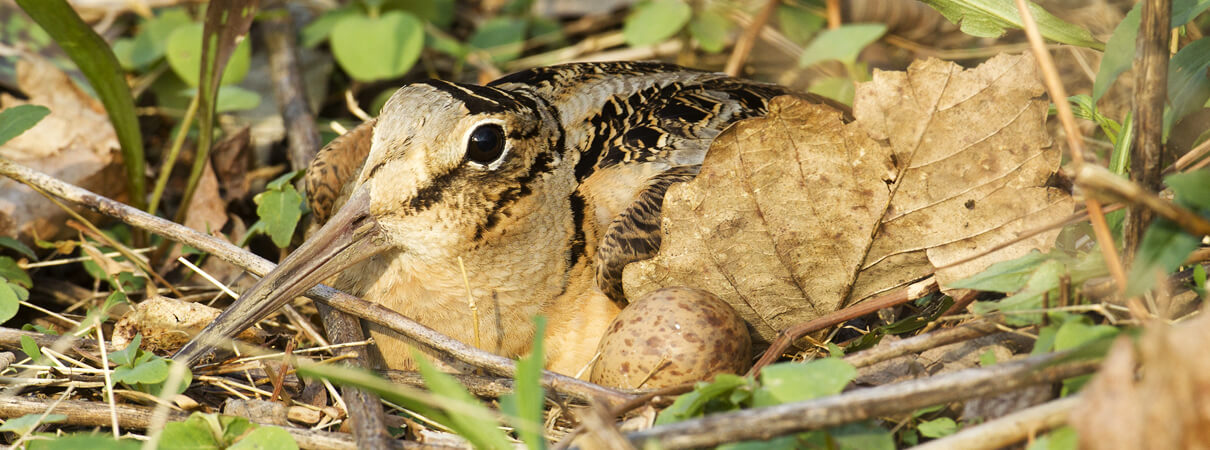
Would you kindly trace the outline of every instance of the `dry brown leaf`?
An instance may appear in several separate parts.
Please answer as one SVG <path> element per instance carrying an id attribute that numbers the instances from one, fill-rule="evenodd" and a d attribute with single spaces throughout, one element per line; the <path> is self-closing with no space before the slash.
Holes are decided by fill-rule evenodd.
<path id="1" fill-rule="evenodd" d="M 1157 322 L 1148 325 L 1137 345 L 1128 337 L 1118 337 L 1097 376 L 1082 391 L 1083 402 L 1071 413 L 1071 422 L 1081 436 L 1094 437 L 1081 440 L 1081 448 L 1175 449 L 1210 449 L 1210 359 L 1198 356 L 1198 350 L 1210 344 L 1210 315 L 1204 311 L 1198 317 L 1183 324 L 1173 326 Z"/>
<path id="2" fill-rule="evenodd" d="M 1044 185 L 1061 159 L 1044 128 L 1047 110 L 1033 60 L 1024 56 L 999 56 L 970 71 L 940 60 L 917 62 L 905 72 L 877 72 L 873 81 L 859 85 L 855 102 L 856 123 L 843 124 L 838 112 L 789 97 L 774 99 L 766 117 L 741 121 L 717 137 L 695 181 L 672 187 L 664 200 L 663 243 L 659 256 L 627 267 L 623 278 L 630 299 L 662 286 L 685 285 L 711 290 L 736 308 L 753 327 L 759 340 L 771 340 L 781 330 L 933 273 L 935 268 L 1016 238 L 1019 232 L 1065 217 L 1074 207 L 1068 194 Z M 937 273 L 942 284 L 982 270 L 988 265 L 1053 243 L 1057 230 Z"/>
<path id="3" fill-rule="evenodd" d="M 112 338 L 115 346 L 123 348 L 138 334 L 143 335 L 142 346 L 143 350 L 164 354 L 176 351 L 220 314 L 221 310 L 198 303 L 187 302 L 165 297 L 156 296 L 139 303 L 135 309 L 121 318 L 115 325 Z M 264 342 L 264 332 L 254 327 L 244 331 L 236 338 L 253 342 Z"/>
<path id="4" fill-rule="evenodd" d="M 19 87 L 30 99 L 24 100 L 0 93 L 0 109 L 23 104 L 36 104 L 48 107 L 52 112 L 34 127 L 0 147 L 0 155 L 69 183 L 77 185 L 109 197 L 120 197 L 124 192 L 125 183 L 117 138 L 100 103 L 79 89 L 68 76 L 48 62 L 32 56 L 24 56 L 17 64 Z M 55 238 L 62 230 L 67 216 L 61 209 L 32 190 L 10 179 L 0 179 L 0 236 L 29 236 L 34 233 L 44 239 Z"/>

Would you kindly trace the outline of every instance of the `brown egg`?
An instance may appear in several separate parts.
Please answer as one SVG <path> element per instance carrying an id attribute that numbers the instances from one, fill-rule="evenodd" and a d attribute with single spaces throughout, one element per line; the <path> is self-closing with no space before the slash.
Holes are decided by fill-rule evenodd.
<path id="1" fill-rule="evenodd" d="M 740 373 L 750 366 L 750 335 L 744 322 L 730 305 L 707 291 L 683 287 L 670 287 L 651 292 L 626 307 L 615 319 L 602 339 L 598 349 L 600 355 L 593 368 L 590 381 L 603 385 L 624 388 L 658 388 L 709 379 L 719 373 Z"/>

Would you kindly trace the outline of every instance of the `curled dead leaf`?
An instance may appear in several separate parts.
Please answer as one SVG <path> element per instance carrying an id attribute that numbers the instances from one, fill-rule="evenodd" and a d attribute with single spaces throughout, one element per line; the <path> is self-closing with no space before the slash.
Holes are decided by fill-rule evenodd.
<path id="1" fill-rule="evenodd" d="M 934 59 L 913 64 L 906 72 L 876 72 L 873 81 L 858 86 L 854 114 L 858 120 L 845 125 L 839 112 L 790 97 L 774 98 L 767 116 L 738 122 L 716 138 L 695 180 L 671 188 L 665 198 L 662 224 L 663 244 L 657 257 L 629 265 L 623 274 L 627 298 L 636 298 L 662 286 L 687 285 L 709 290 L 731 304 L 753 328 L 756 341 L 770 340 L 784 329 L 936 272 L 942 285 L 1034 248 L 1049 249 L 1059 230 L 1045 233 L 980 258 L 938 271 L 937 267 L 964 259 L 1015 239 L 1019 233 L 1067 216 L 1075 208 L 1068 193 L 1045 185 L 1062 157 L 1043 128 L 1048 108 L 1033 60 L 1025 56 L 999 56 L 974 69 L 965 70 L 955 64 Z"/>
<path id="2" fill-rule="evenodd" d="M 164 354 L 176 351 L 217 317 L 221 310 L 198 303 L 186 302 L 157 295 L 142 302 L 132 312 L 125 315 L 114 325 L 113 340 L 115 346 L 123 348 L 138 334 L 143 334 L 142 348 L 147 351 Z M 263 342 L 265 334 L 256 328 L 249 328 L 236 337 L 240 339 L 255 342 Z"/>

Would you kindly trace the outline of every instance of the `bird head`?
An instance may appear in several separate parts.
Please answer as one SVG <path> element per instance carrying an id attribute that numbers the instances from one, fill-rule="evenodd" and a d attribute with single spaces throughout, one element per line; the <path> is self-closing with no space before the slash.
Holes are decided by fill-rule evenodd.
<path id="1" fill-rule="evenodd" d="M 392 249 L 417 260 L 439 261 L 489 244 L 494 237 L 532 219 L 532 208 L 518 206 L 525 202 L 543 202 L 538 196 L 569 189 L 551 189 L 550 184 L 575 188 L 570 169 L 562 168 L 562 131 L 548 108 L 533 97 L 489 87 L 430 81 L 409 85 L 398 90 L 383 107 L 374 130 L 371 149 L 342 206 L 318 231 L 243 295 L 174 357 L 191 363 L 211 348 L 260 320 L 303 292 L 365 259 Z"/>

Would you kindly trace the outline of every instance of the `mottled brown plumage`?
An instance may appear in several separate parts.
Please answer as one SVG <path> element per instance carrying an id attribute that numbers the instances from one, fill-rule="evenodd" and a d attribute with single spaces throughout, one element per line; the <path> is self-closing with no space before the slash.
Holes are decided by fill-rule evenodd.
<path id="1" fill-rule="evenodd" d="M 621 274 L 626 264 L 653 256 L 660 244 L 659 216 L 663 195 L 672 184 L 694 178 L 712 139 L 733 121 L 764 114 L 768 99 L 788 92 L 780 87 L 657 63 L 582 63 L 526 70 L 480 87 L 433 80 L 404 86 L 387 102 L 376 124 L 365 124 L 322 150 L 308 171 L 306 184 L 317 221 L 326 225 L 215 322 L 204 338 L 227 336 L 313 284 L 334 275 L 334 286 L 383 304 L 455 338 L 507 356 L 523 355 L 533 339 L 532 315 L 547 315 L 547 359 L 550 369 L 573 375 L 590 362 L 601 334 L 622 305 Z M 410 367 L 409 345 L 400 335 L 370 325 L 386 365 L 397 368 Z M 476 303 L 477 315 L 468 307 L 466 283 Z M 192 358 L 198 349 L 190 346 L 181 353 Z M 466 282 L 460 269 L 459 257 L 466 263 Z M 369 149 L 364 145 L 373 126 Z"/>

